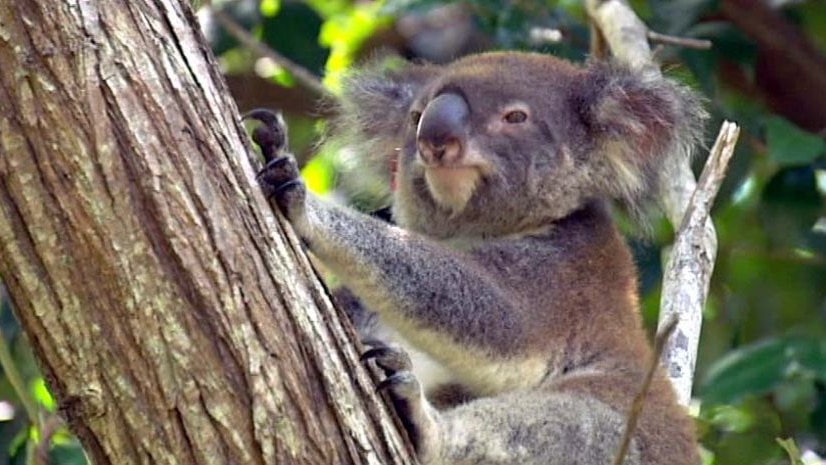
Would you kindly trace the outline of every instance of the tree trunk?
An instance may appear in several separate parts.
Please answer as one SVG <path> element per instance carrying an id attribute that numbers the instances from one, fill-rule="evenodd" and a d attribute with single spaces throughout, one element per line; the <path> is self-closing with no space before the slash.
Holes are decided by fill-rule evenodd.
<path id="1" fill-rule="evenodd" d="M 360 365 L 350 339 L 292 234 L 281 228 L 257 188 L 237 112 L 186 2 L 175 0 L 9 0 L 0 7 L 0 271 L 61 410 L 95 464 L 348 464 L 410 463 L 409 456 L 385 407 L 374 394 L 374 385 Z"/>

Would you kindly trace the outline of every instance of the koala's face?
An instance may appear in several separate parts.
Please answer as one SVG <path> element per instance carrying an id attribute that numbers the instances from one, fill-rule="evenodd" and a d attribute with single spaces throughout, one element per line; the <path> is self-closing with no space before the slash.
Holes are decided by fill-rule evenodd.
<path id="1" fill-rule="evenodd" d="M 410 105 L 399 157 L 395 214 L 401 225 L 430 234 L 443 235 L 465 234 L 482 235 L 505 234 L 541 226 L 548 221 L 568 213 L 582 202 L 582 177 L 576 168 L 575 153 L 586 150 L 585 129 L 570 102 L 570 90 L 583 72 L 576 67 L 548 56 L 520 54 L 488 54 L 470 57 L 443 68 L 420 88 Z"/>
<path id="2" fill-rule="evenodd" d="M 366 151 L 378 152 L 379 156 L 393 158 L 397 164 L 394 216 L 401 226 L 436 237 L 505 235 L 538 229 L 571 213 L 593 197 L 632 198 L 647 187 L 649 174 L 658 170 L 662 156 L 678 137 L 680 126 L 688 128 L 685 140 L 693 143 L 702 113 L 689 93 L 667 81 L 602 64 L 583 68 L 547 55 L 509 52 L 474 55 L 442 67 L 417 65 L 381 78 L 353 80 L 345 98 L 351 102 L 346 120 L 360 132 L 353 137 L 369 141 Z M 696 110 L 696 118 L 685 118 L 691 124 L 681 125 L 678 113 L 682 107 Z"/>

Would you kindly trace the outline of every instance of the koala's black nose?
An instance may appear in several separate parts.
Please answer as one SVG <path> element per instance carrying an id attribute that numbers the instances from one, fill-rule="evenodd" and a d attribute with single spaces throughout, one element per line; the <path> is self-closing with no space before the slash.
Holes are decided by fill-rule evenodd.
<path id="1" fill-rule="evenodd" d="M 464 98 L 456 93 L 446 93 L 438 96 L 425 107 L 420 119 L 417 132 L 417 146 L 421 157 L 425 164 L 449 164 L 457 161 L 461 158 L 467 132 L 467 126 L 469 115 L 469 108 Z"/>

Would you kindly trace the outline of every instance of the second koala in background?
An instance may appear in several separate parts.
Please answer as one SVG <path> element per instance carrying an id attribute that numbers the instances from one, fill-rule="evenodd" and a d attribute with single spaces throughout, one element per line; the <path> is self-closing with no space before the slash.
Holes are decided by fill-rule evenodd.
<path id="1" fill-rule="evenodd" d="M 638 313 L 638 286 L 634 262 L 605 205 L 612 198 L 632 204 L 654 191 L 671 154 L 686 158 L 699 138 L 704 112 L 692 92 L 666 79 L 599 62 L 580 67 L 545 54 L 491 53 L 471 56 L 445 66 L 407 66 L 391 72 L 360 72 L 347 81 L 334 134 L 363 156 L 365 164 L 379 166 L 393 186 L 393 225 L 324 202 L 308 193 L 290 156 L 276 158 L 259 174 L 262 187 L 278 204 L 307 246 L 389 328 L 440 367 L 436 385 L 419 379 L 405 352 L 382 346 L 369 352 L 389 376 L 385 381 L 423 464 L 610 464 L 615 456 L 633 397 L 639 390 L 652 356 Z M 669 382 L 660 369 L 652 383 L 626 464 L 697 465 L 699 460 L 690 418 L 676 402 Z"/>

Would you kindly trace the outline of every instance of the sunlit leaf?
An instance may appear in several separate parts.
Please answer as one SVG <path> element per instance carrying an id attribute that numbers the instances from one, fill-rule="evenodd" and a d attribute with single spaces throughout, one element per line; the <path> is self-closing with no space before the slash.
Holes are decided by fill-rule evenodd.
<path id="1" fill-rule="evenodd" d="M 322 194 L 326 193 L 332 188 L 334 179 L 334 169 L 325 157 L 316 156 L 309 161 L 302 170 L 302 176 L 310 190 L 318 194 Z"/>
<path id="2" fill-rule="evenodd" d="M 267 17 L 271 17 L 276 15 L 280 9 L 281 4 L 280 0 L 262 0 L 259 7 L 261 12 L 263 16 Z"/>
<path id="3" fill-rule="evenodd" d="M 369 3 L 357 3 L 348 10 L 333 15 L 324 22 L 319 37 L 319 43 L 330 48 L 330 54 L 325 67 L 325 84 L 335 92 L 340 86 L 341 75 L 353 64 L 356 55 L 366 40 L 372 36 L 378 29 L 390 23 L 391 18 L 384 13 L 382 2 L 373 2 Z"/>
<path id="4" fill-rule="evenodd" d="M 49 411 L 54 411 L 56 407 L 56 403 L 55 400 L 50 393 L 42 377 L 39 377 L 32 381 L 30 390 L 36 401 L 42 405 Z"/>

